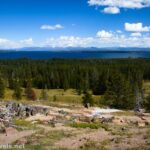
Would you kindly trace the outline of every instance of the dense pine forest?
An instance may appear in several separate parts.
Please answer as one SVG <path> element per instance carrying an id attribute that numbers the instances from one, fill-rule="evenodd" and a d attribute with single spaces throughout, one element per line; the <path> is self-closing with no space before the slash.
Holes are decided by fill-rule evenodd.
<path id="1" fill-rule="evenodd" d="M 133 59 L 127 58 L 129 59 L 81 59 L 83 60 L 75 59 L 62 59 L 40 60 L 23 59 L 11 60 L 0 60 L 0 87 L 1 97 L 3 97 L 3 92 L 2 92 L 5 87 L 16 90 L 16 96 L 20 88 L 32 88 L 32 87 L 40 89 L 62 89 L 66 90 L 71 88 L 77 90 L 79 94 L 86 92 L 87 90 L 91 90 L 94 95 L 104 95 L 104 99 L 109 100 L 104 102 L 110 105 L 116 107 L 128 108 L 133 107 L 134 101 L 132 100 L 128 103 L 124 102 L 130 99 L 136 99 L 140 94 L 142 98 L 143 90 L 142 84 L 143 80 L 150 80 L 150 59 Z M 117 102 L 113 101 L 109 102 L 110 99 L 117 99 Z M 33 97 L 35 96 L 31 94 Z"/>

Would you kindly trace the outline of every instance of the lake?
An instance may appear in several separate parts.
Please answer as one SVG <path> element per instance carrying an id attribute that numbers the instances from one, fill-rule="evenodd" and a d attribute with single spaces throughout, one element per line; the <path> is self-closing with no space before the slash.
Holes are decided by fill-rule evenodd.
<path id="1" fill-rule="evenodd" d="M 43 59 L 60 58 L 73 58 L 77 59 L 88 58 L 130 58 L 150 58 L 150 52 L 146 51 L 56 51 L 58 52 L 50 51 L 0 51 L 0 59 L 11 59 L 24 58 L 39 59 Z"/>

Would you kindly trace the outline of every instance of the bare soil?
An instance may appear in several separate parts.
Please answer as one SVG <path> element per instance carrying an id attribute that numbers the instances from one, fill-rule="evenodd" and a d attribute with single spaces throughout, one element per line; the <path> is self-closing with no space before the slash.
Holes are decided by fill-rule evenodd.
<path id="1" fill-rule="evenodd" d="M 37 114 L 33 116 L 28 117 L 24 120 L 30 122 L 28 123 L 35 126 L 35 128 L 28 126 L 28 130 L 18 131 L 15 129 L 8 129 L 8 133 L 0 134 L 0 144 L 4 144 L 25 143 L 25 149 L 30 150 L 62 150 L 60 149 L 67 150 L 81 150 L 79 149 L 88 150 L 135 150 L 133 149 L 140 150 L 150 150 L 150 114 L 147 114 L 142 117 L 129 112 L 123 112 L 119 114 L 110 113 L 106 113 L 100 114 L 96 116 L 96 122 L 91 122 L 94 124 L 102 124 L 102 127 L 95 129 L 89 128 L 88 124 L 91 124 L 90 119 L 95 118 L 95 116 L 92 116 L 95 108 L 86 109 L 82 107 L 73 108 L 68 106 L 67 108 L 61 107 L 49 107 L 49 111 L 47 116 L 42 114 Z M 69 126 L 70 121 L 79 124 L 82 122 L 86 122 L 88 126 L 85 128 L 80 127 L 80 128 Z M 114 119 L 111 122 L 107 122 L 103 124 L 101 122 L 102 117 L 103 118 L 107 119 L 112 118 Z M 22 127 L 26 127 L 27 125 L 21 124 Z M 80 116 L 82 119 L 87 118 L 81 121 Z M 51 123 L 53 123 L 53 127 Z"/>

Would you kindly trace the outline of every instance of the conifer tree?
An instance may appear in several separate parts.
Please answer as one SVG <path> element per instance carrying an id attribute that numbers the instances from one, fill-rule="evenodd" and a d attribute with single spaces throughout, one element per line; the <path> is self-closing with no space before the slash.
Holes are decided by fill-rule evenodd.
<path id="1" fill-rule="evenodd" d="M 0 77 L 0 98 L 3 99 L 5 95 L 5 87 L 3 79 Z"/>
<path id="2" fill-rule="evenodd" d="M 93 106 L 94 102 L 93 101 L 92 94 L 87 91 L 86 91 L 83 97 L 82 96 L 83 101 L 83 105 L 86 106 L 89 104 L 91 106 Z"/>
<path id="3" fill-rule="evenodd" d="M 22 90 L 20 85 L 18 81 L 15 82 L 15 83 L 13 97 L 17 99 L 17 100 L 21 100 L 22 98 Z"/>
<path id="4" fill-rule="evenodd" d="M 36 100 L 37 98 L 35 93 L 33 89 L 32 88 L 31 81 L 29 80 L 28 79 L 25 91 L 26 97 L 30 100 Z"/>
<path id="5" fill-rule="evenodd" d="M 120 73 L 115 71 L 115 72 L 113 71 L 110 78 L 109 79 L 108 83 L 107 84 L 107 91 L 105 93 L 103 98 L 102 103 L 111 107 L 119 108 L 124 109 L 133 109 L 135 104 L 133 91 L 132 90 L 130 87 L 129 81 L 125 79 L 123 75 Z"/>
<path id="6" fill-rule="evenodd" d="M 40 99 L 43 100 L 48 100 L 49 97 L 46 89 L 42 89 Z"/>

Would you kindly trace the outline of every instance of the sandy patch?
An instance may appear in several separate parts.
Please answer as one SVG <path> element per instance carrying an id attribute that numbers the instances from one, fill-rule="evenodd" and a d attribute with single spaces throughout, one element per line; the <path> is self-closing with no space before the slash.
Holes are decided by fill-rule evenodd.
<path id="1" fill-rule="evenodd" d="M 81 134 L 78 135 L 74 137 L 64 138 L 56 143 L 55 146 L 60 147 L 71 149 L 78 149 L 82 146 L 88 141 L 98 141 L 100 142 L 107 139 L 108 138 L 108 134 L 109 134 L 108 132 L 102 129 L 97 130 L 92 132 L 89 132 Z M 109 135 L 110 138 L 112 136 L 110 135 Z"/>
<path id="2" fill-rule="evenodd" d="M 42 121 L 48 121 L 53 119 L 53 116 L 47 115 L 49 116 L 46 116 L 42 114 L 36 114 L 35 116 L 31 116 L 26 119 L 26 121 L 39 121 L 37 120 Z"/>
<path id="3" fill-rule="evenodd" d="M 36 133 L 34 131 L 30 130 L 26 131 L 24 131 L 13 133 L 15 134 L 10 134 L 6 136 L 6 134 L 0 134 L 0 143 L 1 145 L 6 144 L 10 144 L 20 139 L 21 138 L 29 136 L 33 134 L 34 133 Z"/>

